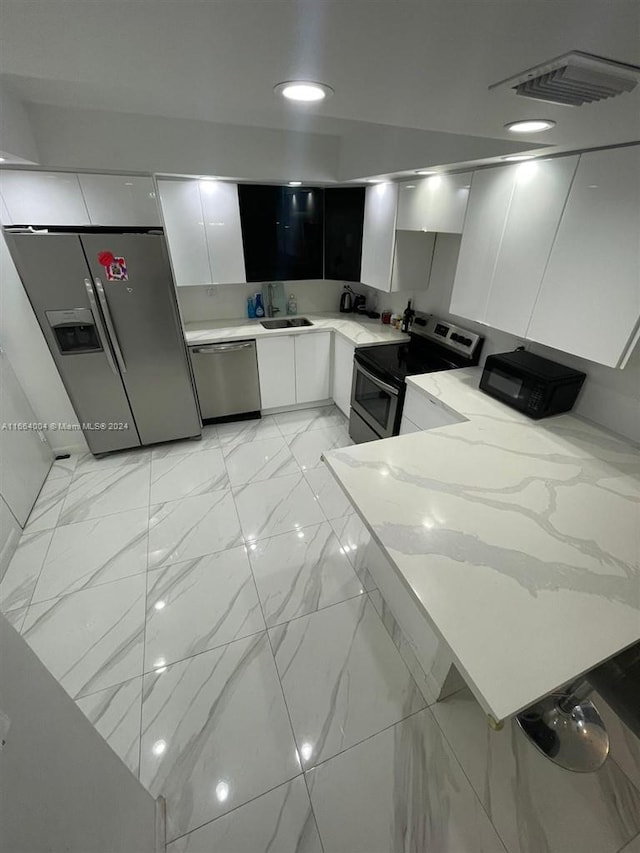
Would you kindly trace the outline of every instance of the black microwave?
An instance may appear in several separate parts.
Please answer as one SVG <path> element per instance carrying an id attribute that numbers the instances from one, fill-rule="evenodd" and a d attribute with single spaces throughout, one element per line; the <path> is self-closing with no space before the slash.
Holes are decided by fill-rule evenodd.
<path id="1" fill-rule="evenodd" d="M 538 419 L 570 410 L 573 406 L 586 377 L 586 374 L 524 350 L 491 355 L 487 357 L 480 382 L 480 388 L 489 395 L 534 419 Z"/>

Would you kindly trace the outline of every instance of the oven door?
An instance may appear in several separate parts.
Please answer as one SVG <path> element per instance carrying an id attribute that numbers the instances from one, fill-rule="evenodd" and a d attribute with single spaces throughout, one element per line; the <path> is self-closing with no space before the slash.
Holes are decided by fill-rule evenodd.
<path id="1" fill-rule="evenodd" d="M 355 360 L 354 365 L 351 401 L 351 407 L 369 426 L 381 438 L 391 437 L 394 433 L 399 404 L 400 388 L 393 386 L 374 374 Z"/>

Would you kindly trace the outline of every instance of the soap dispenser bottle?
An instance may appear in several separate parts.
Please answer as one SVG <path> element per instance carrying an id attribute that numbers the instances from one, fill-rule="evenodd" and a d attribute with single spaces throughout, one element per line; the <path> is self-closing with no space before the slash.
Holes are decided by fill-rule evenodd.
<path id="1" fill-rule="evenodd" d="M 262 298 L 262 294 L 258 292 L 255 295 L 255 316 L 258 318 L 264 318 L 265 314 Z"/>
<path id="2" fill-rule="evenodd" d="M 295 298 L 294 294 L 290 294 L 289 299 L 287 303 L 287 315 L 297 315 L 297 302 Z"/>

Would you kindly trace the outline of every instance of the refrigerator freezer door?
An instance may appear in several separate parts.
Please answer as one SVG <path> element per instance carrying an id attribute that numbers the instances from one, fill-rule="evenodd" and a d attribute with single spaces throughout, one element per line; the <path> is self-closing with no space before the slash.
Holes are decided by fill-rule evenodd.
<path id="1" fill-rule="evenodd" d="M 138 446 L 140 442 L 133 416 L 100 315 L 86 262 L 78 236 L 74 234 L 22 234 L 6 233 L 6 240 L 47 343 L 77 415 L 79 424 L 104 425 L 108 428 L 83 429 L 91 453 L 98 454 Z M 93 332 L 103 347 L 99 350 L 64 352 L 46 312 L 67 311 L 71 309 L 90 309 L 96 326 Z"/>
<path id="2" fill-rule="evenodd" d="M 82 234 L 81 239 L 113 345 L 114 351 L 142 443 L 147 444 L 200 435 L 201 427 L 172 281 L 164 236 L 152 234 Z M 114 269 L 101 265 L 107 253 L 117 260 Z"/>

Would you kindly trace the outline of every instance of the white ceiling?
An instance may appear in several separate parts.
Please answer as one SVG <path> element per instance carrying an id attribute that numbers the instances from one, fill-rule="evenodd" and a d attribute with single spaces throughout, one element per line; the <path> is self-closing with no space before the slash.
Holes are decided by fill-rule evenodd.
<path id="1" fill-rule="evenodd" d="M 560 151 L 631 141 L 640 138 L 640 89 L 612 100 L 576 108 L 537 104 L 507 91 L 489 92 L 488 85 L 574 48 L 636 64 L 640 50 L 640 2 L 636 0 L 455 0 L 412 2 L 401 0 L 199 0 L 0 0 L 0 70 L 23 101 L 242 125 L 301 130 L 345 136 L 366 123 L 514 141 L 503 127 L 506 122 L 529 117 L 546 117 L 558 122 L 553 131 L 521 140 L 522 151 L 541 143 Z M 335 88 L 335 95 L 322 105 L 302 108 L 286 104 L 272 92 L 274 84 L 292 78 L 317 79 Z"/>

